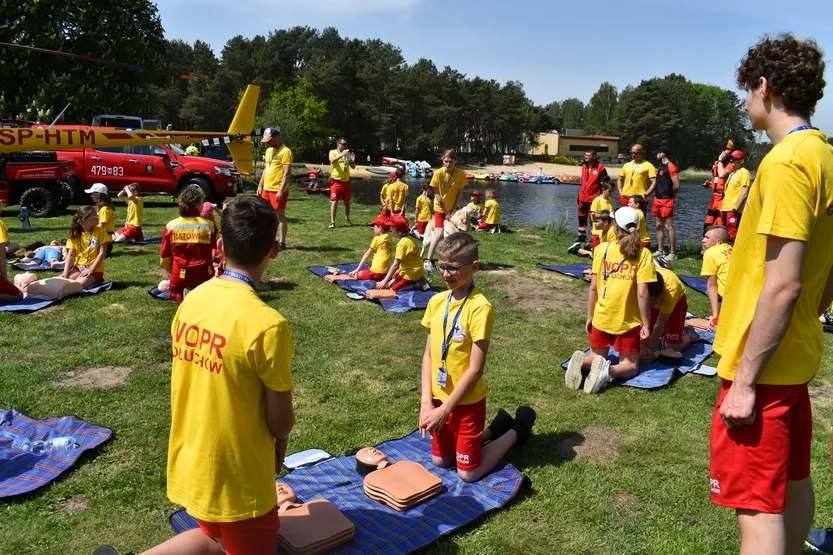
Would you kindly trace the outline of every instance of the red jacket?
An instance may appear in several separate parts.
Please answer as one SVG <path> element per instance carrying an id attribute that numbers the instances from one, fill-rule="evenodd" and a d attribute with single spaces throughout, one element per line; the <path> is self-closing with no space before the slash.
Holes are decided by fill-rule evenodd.
<path id="1" fill-rule="evenodd" d="M 579 202 L 585 202 L 590 203 L 601 194 L 601 181 L 603 177 L 607 176 L 607 171 L 601 162 L 597 162 L 595 166 L 591 168 L 584 164 L 582 165 L 581 178 L 581 186 L 578 198 Z"/>
<path id="2" fill-rule="evenodd" d="M 196 214 L 177 218 L 168 223 L 163 233 L 160 251 L 160 263 L 162 267 L 169 271 L 186 268 L 211 265 L 213 261 L 213 251 L 216 247 L 216 232 L 215 225 L 210 221 Z"/>

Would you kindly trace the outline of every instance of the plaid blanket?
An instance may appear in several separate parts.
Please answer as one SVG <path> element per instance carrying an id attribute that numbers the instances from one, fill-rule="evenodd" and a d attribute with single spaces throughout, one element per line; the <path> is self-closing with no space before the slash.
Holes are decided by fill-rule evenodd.
<path id="1" fill-rule="evenodd" d="M 402 313 L 412 310 L 423 310 L 427 307 L 429 300 L 437 293 L 434 291 L 409 290 L 397 292 L 397 299 L 380 300 L 380 304 L 386 312 Z M 363 298 L 366 291 L 375 287 L 376 282 L 372 280 L 343 280 L 334 282 L 337 286 L 347 292 L 351 298 Z M 328 275 L 328 266 L 309 266 L 309 271 L 322 278 Z M 350 263 L 331 266 L 339 269 L 343 273 L 347 273 L 356 269 L 358 263 Z M 366 265 L 361 269 L 367 269 Z"/>
<path id="2" fill-rule="evenodd" d="M 56 272 L 64 270 L 64 265 L 62 264 L 53 268 L 48 261 L 43 261 L 38 265 L 34 265 L 29 263 L 25 263 L 19 262 L 12 263 L 12 267 L 16 270 L 23 271 L 36 271 L 40 272 L 45 271 L 54 271 Z"/>
<path id="3" fill-rule="evenodd" d="M 701 339 L 684 351 L 682 361 L 677 365 L 668 365 L 655 361 L 651 363 L 640 363 L 639 372 L 635 377 L 626 380 L 614 379 L 611 383 L 644 389 L 655 389 L 669 385 L 677 372 L 684 375 L 698 369 L 701 365 L 713 352 L 714 332 L 697 330 Z M 608 358 L 613 365 L 619 363 L 619 357 L 617 352 L 610 348 Z M 566 370 L 569 363 L 569 359 L 562 364 L 562 368 Z M 590 353 L 589 348 L 586 353 Z"/>
<path id="4" fill-rule="evenodd" d="M 704 277 L 699 277 L 684 275 L 677 275 L 683 283 L 689 287 L 703 294 L 707 294 L 707 288 L 708 278 Z"/>
<path id="5" fill-rule="evenodd" d="M 41 420 L 31 418 L 13 409 L 0 409 L 0 499 L 28 493 L 48 484 L 72 466 L 85 451 L 97 448 L 111 438 L 112 430 L 91 424 L 75 416 L 66 416 Z M 62 436 L 72 436 L 79 447 L 67 450 L 46 452 L 39 455 L 24 451 L 20 448 L 28 441 L 39 440 L 43 441 Z"/>
<path id="6" fill-rule="evenodd" d="M 515 467 L 504 461 L 491 473 L 476 483 L 464 483 L 453 469 L 439 469 L 432 464 L 430 437 L 422 438 L 417 431 L 403 438 L 387 441 L 378 446 L 392 461 L 407 460 L 416 461 L 441 479 L 446 491 L 408 511 L 400 512 L 367 497 L 363 490 L 363 479 L 355 470 L 355 459 L 352 455 L 333 458 L 311 466 L 294 470 L 280 480 L 295 488 L 300 503 L 318 499 L 328 499 L 337 505 L 345 516 L 354 523 L 356 532 L 353 540 L 328 552 L 334 554 L 362 553 L 383 555 L 409 553 L 425 547 L 458 529 L 473 522 L 485 514 L 501 508 L 517 495 L 525 478 Z M 184 510 L 171 515 L 170 521 L 175 530 L 180 533 L 198 525 Z"/>
<path id="7" fill-rule="evenodd" d="M 66 298 L 81 296 L 88 294 L 97 294 L 101 292 L 110 290 L 113 286 L 113 282 L 107 282 L 88 290 L 84 290 L 79 293 L 73 295 L 69 295 L 58 300 L 48 299 L 44 297 L 34 296 L 30 296 L 14 303 L 0 304 L 0 312 L 14 312 L 29 313 L 37 311 L 47 307 Z"/>
<path id="8" fill-rule="evenodd" d="M 571 277 L 585 281 L 589 281 L 583 274 L 584 270 L 589 270 L 592 266 L 589 264 L 557 265 L 545 265 L 540 263 L 535 266 L 542 269 L 562 274 Z"/>

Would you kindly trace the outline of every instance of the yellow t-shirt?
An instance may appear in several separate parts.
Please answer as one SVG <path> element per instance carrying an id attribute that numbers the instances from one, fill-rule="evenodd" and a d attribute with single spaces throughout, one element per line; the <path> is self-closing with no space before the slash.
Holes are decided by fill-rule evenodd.
<path id="1" fill-rule="evenodd" d="M 613 335 L 621 335 L 642 324 L 638 301 L 637 284 L 656 281 L 656 269 L 649 249 L 641 248 L 637 259 L 631 260 L 624 259 L 617 242 L 609 242 L 595 249 L 593 259 L 592 272 L 597 278 L 597 296 L 592 323 L 595 328 Z"/>
<path id="2" fill-rule="evenodd" d="M 133 197 L 135 198 L 126 197 L 127 209 L 127 217 L 125 222 L 125 226 L 131 226 L 140 227 L 142 226 L 143 212 L 143 199 L 139 197 Z"/>
<path id="3" fill-rule="evenodd" d="M 380 192 L 380 196 L 386 207 L 389 199 L 389 189 L 391 185 L 391 183 L 385 183 L 382 187 Z"/>
<path id="4" fill-rule="evenodd" d="M 712 246 L 703 253 L 703 261 L 701 271 L 701 276 L 717 276 L 718 295 L 723 297 L 725 290 L 728 275 L 730 266 L 730 261 L 733 249 L 731 245 L 727 243 L 723 243 Z"/>
<path id="5" fill-rule="evenodd" d="M 9 242 L 8 232 L 6 224 L 2 221 L 0 221 L 0 244 L 10 243 Z"/>
<path id="6" fill-rule="evenodd" d="M 180 306 L 172 323 L 171 423 L 167 471 L 167 493 L 171 501 L 185 507 L 190 515 L 209 522 L 232 522 L 259 517 L 276 506 L 274 439 L 267 425 L 265 389 L 281 392 L 293 389 L 290 369 L 293 346 L 288 323 L 279 313 L 261 301 L 256 292 L 245 283 L 214 278 L 192 291 Z"/>
<path id="7" fill-rule="evenodd" d="M 423 278 L 425 274 L 423 265 L 423 261 L 419 253 L 419 246 L 416 240 L 410 235 L 406 235 L 400 239 L 396 246 L 395 257 L 400 263 L 399 272 L 402 277 L 410 281 L 417 281 Z"/>
<path id="8" fill-rule="evenodd" d="M 75 263 L 75 267 L 82 268 L 94 263 L 100 251 L 100 247 L 105 244 L 111 242 L 111 238 L 103 227 L 95 227 L 89 233 L 83 232 L 80 238 L 76 239 L 67 238 L 66 249 L 75 251 L 76 258 Z M 105 262 L 103 258 L 100 263 L 93 271 L 96 272 L 104 272 Z"/>
<path id="9" fill-rule="evenodd" d="M 648 233 L 646 219 L 641 209 L 637 209 L 639 220 L 639 227 L 640 243 L 646 243 L 650 242 L 650 237 Z"/>
<path id="10" fill-rule="evenodd" d="M 453 211 L 460 193 L 468 183 L 464 172 L 457 167 L 451 175 L 447 174 L 444 167 L 436 171 L 433 175 L 431 182 L 432 188 L 436 189 L 434 201 L 434 211 L 442 213 L 442 209 L 439 198 L 441 198 L 449 212 Z"/>
<path id="11" fill-rule="evenodd" d="M 424 195 L 420 195 L 416 200 L 416 221 L 421 222 L 425 222 L 430 221 L 431 217 L 431 208 L 430 199 Z"/>
<path id="12" fill-rule="evenodd" d="M 612 223 L 606 232 L 599 230 L 594 230 L 594 234 L 598 233 L 601 237 L 600 239 L 600 243 L 610 242 L 611 243 L 616 243 L 618 238 L 616 236 L 613 224 Z"/>
<path id="13" fill-rule="evenodd" d="M 686 297 L 686 292 L 685 285 L 673 271 L 660 267 L 656 268 L 656 273 L 662 276 L 664 284 L 664 290 L 660 297 L 655 300 L 653 308 L 658 308 L 661 313 L 670 315 L 680 300 Z"/>
<path id="14" fill-rule="evenodd" d="M 591 213 L 595 212 L 606 211 L 610 212 L 612 216 L 614 212 L 614 208 L 612 200 L 601 195 L 596 197 L 591 204 L 590 211 Z"/>
<path id="15" fill-rule="evenodd" d="M 760 164 L 733 250 L 714 350 L 722 355 L 718 368 L 719 376 L 731 381 L 743 354 L 758 301 L 768 302 L 760 296 L 766 273 L 765 263 L 767 236 L 806 242 L 806 252 L 801 277 L 801 292 L 787 331 L 759 378 L 758 384 L 805 384 L 815 375 L 820 366 L 823 347 L 823 332 L 818 320 L 818 309 L 833 262 L 833 171 L 833 146 L 829 145 L 824 134 L 816 129 L 790 133 L 767 154 Z"/>
<path id="16" fill-rule="evenodd" d="M 98 209 L 98 227 L 103 228 L 106 232 L 111 234 L 114 232 L 115 220 L 114 208 L 103 206 Z"/>
<path id="17" fill-rule="evenodd" d="M 485 209 L 485 203 L 480 202 L 482 203 L 468 202 L 467 207 L 471 209 L 476 209 L 480 211 L 481 215 L 484 213 Z"/>
<path id="18" fill-rule="evenodd" d="M 370 269 L 373 273 L 387 274 L 393 262 L 393 242 L 390 233 L 384 233 L 374 237 L 369 248 L 374 252 Z"/>
<path id="19" fill-rule="evenodd" d="M 489 199 L 485 201 L 485 206 L 489 211 L 488 215 L 483 222 L 490 225 L 500 225 L 500 207 L 498 203 L 495 199 Z"/>
<path id="20" fill-rule="evenodd" d="M 650 162 L 643 160 L 642 162 L 636 163 L 632 161 L 625 164 L 622 169 L 623 183 L 622 195 L 628 197 L 635 195 L 645 195 L 650 184 L 650 180 L 656 177 L 656 169 Z"/>
<path id="21" fill-rule="evenodd" d="M 387 187 L 388 193 L 392 207 L 392 211 L 402 211 L 409 194 L 409 188 L 407 184 L 402 182 L 395 182 Z"/>
<path id="22" fill-rule="evenodd" d="M 290 165 L 293 161 L 293 155 L 290 149 L 284 145 L 282 145 L 276 149 L 272 147 L 267 148 L 265 156 L 264 177 L 263 188 L 265 191 L 278 192 L 284 177 L 284 165 Z"/>
<path id="23" fill-rule="evenodd" d="M 490 340 L 494 322 L 494 309 L 482 293 L 475 286 L 465 303 L 452 299 L 448 309 L 448 320 L 444 338 L 443 329 L 446 303 L 451 292 L 434 295 L 429 302 L 422 320 L 422 325 L 429 329 L 430 337 L 432 384 L 433 397 L 441 401 L 446 400 L 469 367 L 472 344 L 478 341 Z M 452 334 L 446 361 L 447 378 L 445 387 L 440 387 L 437 383 L 439 368 L 442 363 L 442 343 L 448 335 L 454 319 L 462 306 L 462 311 Z M 487 391 L 485 380 L 481 377 L 469 393 L 460 400 L 460 405 L 467 405 L 477 403 L 486 397 Z"/>
<path id="24" fill-rule="evenodd" d="M 742 168 L 731 174 L 727 181 L 722 206 L 722 210 L 728 212 L 732 210 L 736 205 L 741 196 L 742 188 L 751 186 L 751 175 L 748 169 Z M 744 206 L 740 206 L 740 211 L 743 211 Z"/>
<path id="25" fill-rule="evenodd" d="M 349 155 L 347 156 L 348 162 L 344 161 L 345 156 L 342 156 L 335 161 L 331 163 L 331 172 L 330 177 L 338 181 L 347 182 L 351 181 L 350 168 L 351 159 Z M 338 154 L 338 149 L 332 149 L 329 154 L 329 158 L 331 159 Z"/>

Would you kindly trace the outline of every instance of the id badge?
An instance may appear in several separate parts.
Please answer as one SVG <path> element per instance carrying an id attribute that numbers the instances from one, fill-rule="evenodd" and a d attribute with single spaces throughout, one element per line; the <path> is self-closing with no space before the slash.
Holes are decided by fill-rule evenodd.
<path id="1" fill-rule="evenodd" d="M 446 387 L 447 381 L 447 377 L 448 375 L 446 367 L 441 366 L 438 371 L 437 382 L 438 387 Z"/>
<path id="2" fill-rule="evenodd" d="M 601 294 L 602 298 L 605 298 L 606 292 L 606 284 L 602 286 Z"/>

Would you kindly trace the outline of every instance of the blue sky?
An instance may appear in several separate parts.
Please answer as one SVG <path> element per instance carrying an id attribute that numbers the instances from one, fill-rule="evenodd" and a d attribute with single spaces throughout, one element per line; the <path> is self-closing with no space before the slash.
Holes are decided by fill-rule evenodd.
<path id="1" fill-rule="evenodd" d="M 829 0 L 758 0 L 751 2 L 677 0 L 628 2 L 597 0 L 586 10 L 583 3 L 531 0 L 462 2 L 451 0 L 243 0 L 156 0 L 167 38 L 209 42 L 218 56 L 227 40 L 238 34 L 248 37 L 298 25 L 322 28 L 333 25 L 347 38 L 378 38 L 398 46 L 409 64 L 423 57 L 433 60 L 438 67 L 450 66 L 466 74 L 504 82 L 511 79 L 523 82 L 528 96 L 540 105 L 574 96 L 586 102 L 605 80 L 620 88 L 657 76 L 676 72 L 692 80 L 734 89 L 734 72 L 741 57 L 764 33 L 791 31 L 801 38 L 814 37 L 825 51 L 828 66 L 833 59 L 833 13 Z M 833 70 L 827 71 L 827 95 L 820 103 L 813 123 L 833 135 Z"/>

